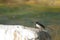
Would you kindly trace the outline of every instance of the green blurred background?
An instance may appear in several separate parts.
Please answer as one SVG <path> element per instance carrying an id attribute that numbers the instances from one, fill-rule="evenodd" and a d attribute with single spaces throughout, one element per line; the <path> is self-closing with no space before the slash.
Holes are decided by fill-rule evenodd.
<path id="1" fill-rule="evenodd" d="M 0 0 L 0 24 L 17 24 L 26 26 L 30 27 L 34 27 L 35 25 L 36 20 L 37 21 L 46 26 L 47 29 L 49 30 L 52 37 L 52 40 L 60 40 L 60 0 Z"/>

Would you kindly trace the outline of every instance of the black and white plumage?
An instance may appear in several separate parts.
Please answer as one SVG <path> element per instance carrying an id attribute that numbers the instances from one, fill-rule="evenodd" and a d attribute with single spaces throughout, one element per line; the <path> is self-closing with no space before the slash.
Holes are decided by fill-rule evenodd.
<path id="1" fill-rule="evenodd" d="M 42 30 L 45 30 L 45 26 L 41 24 L 38 22 L 36 22 L 36 27 L 38 28 L 34 28 L 30 27 L 31 28 L 20 25 L 0 25 L 0 40 L 51 40 L 51 38 L 49 34 L 48 33 L 48 32 Z M 43 29 L 40 31 L 38 30 Z M 38 32 L 37 33 L 37 31 L 38 31 Z M 3 36 L 2 37 L 2 35 L 3 35 Z"/>
<path id="2" fill-rule="evenodd" d="M 38 34 L 38 40 L 51 40 L 51 38 L 50 34 L 46 31 L 45 26 L 38 22 L 36 22 L 36 27 L 40 29 L 40 31 L 36 34 Z M 43 30 L 41 30 L 41 29 L 42 29 Z"/>
<path id="3" fill-rule="evenodd" d="M 37 28 L 41 28 L 45 29 L 45 26 L 38 22 L 36 22 L 36 26 Z"/>

